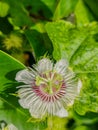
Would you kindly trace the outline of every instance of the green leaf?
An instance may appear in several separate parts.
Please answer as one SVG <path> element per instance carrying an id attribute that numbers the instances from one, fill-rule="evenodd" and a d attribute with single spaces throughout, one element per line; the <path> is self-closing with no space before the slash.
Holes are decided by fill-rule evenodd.
<path id="1" fill-rule="evenodd" d="M 89 73 L 86 75 L 80 75 L 83 77 L 81 77 L 83 85 L 83 87 L 81 91 L 81 93 L 79 97 L 79 98 L 76 99 L 74 106 L 75 111 L 79 114 L 82 115 L 86 114 L 86 112 L 90 112 L 89 111 L 98 113 L 98 73 Z"/>
<path id="2" fill-rule="evenodd" d="M 94 1 L 90 0 L 84 0 L 85 4 L 86 5 L 87 5 L 90 10 L 90 13 L 91 11 L 93 15 L 94 13 L 94 17 L 96 18 L 97 21 L 98 19 L 98 0 L 92 0 Z"/>
<path id="3" fill-rule="evenodd" d="M 67 17 L 70 13 L 72 13 L 76 5 L 78 0 L 73 0 L 75 1 L 71 0 L 59 0 L 55 11 L 54 14 L 53 20 L 57 20 L 63 18 L 63 17 Z"/>
<path id="4" fill-rule="evenodd" d="M 10 56 L 4 52 L 0 51 L 0 92 L 4 91 L 6 88 L 6 84 L 8 83 L 12 83 L 15 77 L 15 73 L 16 74 L 18 70 L 24 69 L 26 67 L 21 63 L 19 62 L 15 59 Z"/>
<path id="5" fill-rule="evenodd" d="M 85 115 L 79 114 L 75 111 L 73 111 L 73 114 L 72 112 L 74 120 L 79 124 L 83 124 L 90 125 L 96 123 L 98 120 L 98 113 L 94 112 L 90 112 L 88 111 Z M 92 118 L 91 119 L 91 117 L 92 117 Z"/>
<path id="6" fill-rule="evenodd" d="M 94 20 L 94 18 L 88 7 L 84 4 L 83 0 L 79 0 L 76 6 L 75 11 L 76 20 L 77 24 L 82 25 L 80 24 L 85 24 L 89 23 Z"/>
<path id="7" fill-rule="evenodd" d="M 91 72 L 90 73 L 96 72 L 94 73 L 98 72 L 98 37 L 97 39 L 98 35 L 98 23 L 94 23 L 87 25 L 85 29 L 88 32 L 86 32 L 87 34 L 86 39 L 82 43 L 74 54 L 71 58 L 70 62 L 73 67 L 74 70 L 83 72 L 87 73 Z M 85 32 L 84 34 L 86 35 Z"/>
<path id="8" fill-rule="evenodd" d="M 3 120 L 7 123 L 9 124 L 11 123 L 13 124 L 20 130 L 38 130 L 44 129 L 46 127 L 45 122 L 34 123 L 28 122 L 28 121 L 30 117 L 30 113 L 29 115 L 28 110 L 25 110 L 21 108 L 18 102 L 18 98 L 15 96 L 16 88 L 19 84 L 15 81 L 15 78 L 16 72 L 20 70 L 25 68 L 25 66 L 21 63 L 4 52 L 0 51 L 0 121 Z"/>
<path id="9" fill-rule="evenodd" d="M 8 13 L 10 7 L 9 6 L 7 3 L 0 1 L 0 17 L 5 17 Z"/>
<path id="10" fill-rule="evenodd" d="M 74 53 L 81 44 L 81 42 L 83 42 L 86 36 L 85 34 L 84 36 L 84 32 L 83 32 L 78 29 L 72 24 L 69 22 L 62 21 L 58 21 L 58 22 L 49 23 L 46 25 L 46 29 L 51 40 L 53 45 L 54 49 L 53 55 L 56 60 L 63 58 L 65 58 L 70 61 L 71 58 Z"/>
<path id="11" fill-rule="evenodd" d="M 98 71 L 98 38 L 97 40 L 98 32 L 98 23 L 93 23 L 79 27 L 72 24 L 68 22 L 63 21 L 59 21 L 57 22 L 49 23 L 46 25 L 46 29 L 51 40 L 52 41 L 54 50 L 53 55 L 56 60 L 60 59 L 61 58 L 65 58 L 69 61 L 71 66 L 74 70 L 80 72 L 78 71 L 85 72 Z"/>

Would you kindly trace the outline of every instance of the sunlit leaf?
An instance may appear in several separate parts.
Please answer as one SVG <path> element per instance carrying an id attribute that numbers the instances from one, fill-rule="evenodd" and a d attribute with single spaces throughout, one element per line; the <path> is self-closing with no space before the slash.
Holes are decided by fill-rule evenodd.
<path id="1" fill-rule="evenodd" d="M 97 112 L 98 114 L 98 104 L 97 106 L 98 102 L 98 73 L 88 73 L 87 75 L 83 75 L 82 78 L 83 87 L 81 93 L 79 97 L 76 101 L 74 105 L 74 108 L 77 113 L 81 115 L 83 115 L 87 112 L 91 111 L 93 112 Z"/>
<path id="2" fill-rule="evenodd" d="M 57 20 L 67 16 L 71 13 L 72 13 L 76 5 L 78 0 L 73 0 L 75 1 L 71 0 L 59 0 L 57 4 L 56 11 L 55 9 L 53 20 Z"/>
<path id="3" fill-rule="evenodd" d="M 74 107 L 77 112 L 82 115 L 89 111 L 96 112 L 98 112 L 98 95 L 97 91 L 98 87 L 98 38 L 97 40 L 98 32 L 98 23 L 93 23 L 79 27 L 72 24 L 68 22 L 60 21 L 56 22 L 50 23 L 49 22 L 46 26 L 47 31 L 49 36 L 52 41 L 54 49 L 53 55 L 56 60 L 60 59 L 61 58 L 66 58 L 69 62 L 71 67 L 78 75 L 82 82 L 82 89 L 79 98 L 78 97 L 76 101 Z"/>
<path id="4" fill-rule="evenodd" d="M 82 25 L 80 24 L 85 24 L 89 23 L 94 20 L 93 14 L 91 13 L 88 7 L 84 4 L 83 0 L 79 0 L 76 6 L 75 11 L 76 20 L 77 24 Z M 81 14 L 81 15 L 80 16 L 80 14 Z"/>
<path id="5" fill-rule="evenodd" d="M 10 8 L 8 4 L 2 1 L 0 1 L 0 17 L 4 17 L 8 14 L 9 8 Z"/>
<path id="6" fill-rule="evenodd" d="M 97 37 L 98 33 L 97 28 L 98 30 L 98 23 L 92 23 L 88 25 L 84 25 L 81 27 L 76 26 L 68 22 L 60 21 L 56 22 L 50 23 L 49 22 L 46 26 L 47 31 L 49 36 L 52 41 L 54 49 L 53 55 L 56 60 L 60 59 L 61 58 L 66 58 L 70 63 L 72 67 L 73 68 L 78 71 L 98 71 L 98 42 Z"/>

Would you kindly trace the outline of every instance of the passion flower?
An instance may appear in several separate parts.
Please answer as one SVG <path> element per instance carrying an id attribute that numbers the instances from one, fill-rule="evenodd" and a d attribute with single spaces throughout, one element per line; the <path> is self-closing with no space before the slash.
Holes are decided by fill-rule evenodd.
<path id="1" fill-rule="evenodd" d="M 67 61 L 63 59 L 60 60 L 55 64 L 50 60 L 46 58 L 42 59 L 37 63 L 37 64 L 33 66 L 33 69 L 31 68 L 19 71 L 16 75 L 16 79 L 18 82 L 22 82 L 26 85 L 22 85 L 17 88 L 19 88 L 18 93 L 20 99 L 19 100 L 20 105 L 24 108 L 29 109 L 29 110 L 31 114 L 34 118 L 41 118 L 44 116 L 52 115 L 53 116 L 65 117 L 68 116 L 67 108 L 68 106 L 73 104 L 74 100 L 79 93 L 80 91 L 81 85 L 81 81 L 77 79 L 74 72 L 70 69 L 69 69 Z"/>

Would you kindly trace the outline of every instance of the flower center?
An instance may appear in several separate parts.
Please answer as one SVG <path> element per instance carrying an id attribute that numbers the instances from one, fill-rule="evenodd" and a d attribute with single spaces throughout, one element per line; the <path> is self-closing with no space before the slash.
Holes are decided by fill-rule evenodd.
<path id="1" fill-rule="evenodd" d="M 51 95 L 59 91 L 62 86 L 63 82 L 63 77 L 59 74 L 55 72 L 46 72 L 41 75 L 36 77 L 36 83 L 34 83 L 38 86 L 40 86 L 41 91 L 47 94 Z"/>

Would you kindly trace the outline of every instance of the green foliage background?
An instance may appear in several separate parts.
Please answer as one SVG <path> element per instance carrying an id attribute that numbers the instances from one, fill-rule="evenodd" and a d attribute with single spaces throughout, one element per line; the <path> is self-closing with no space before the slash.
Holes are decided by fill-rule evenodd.
<path id="1" fill-rule="evenodd" d="M 52 130 L 93 130 L 91 129 L 98 130 L 98 8 L 98 0 L 27 0 L 0 0 L 0 121 L 3 120 L 7 123 L 12 123 L 20 130 L 50 130 L 51 121 L 53 125 Z M 69 117 L 62 119 L 55 117 L 52 119 L 45 119 L 41 121 L 36 120 L 30 117 L 28 111 L 21 108 L 18 103 L 18 99 L 15 95 L 17 83 L 14 79 L 17 72 L 18 71 L 25 68 L 23 64 L 24 62 L 22 58 L 23 51 L 33 51 L 36 61 L 45 54 L 47 54 L 55 60 L 59 60 L 61 58 L 66 58 L 69 62 L 72 69 L 77 73 L 78 77 L 82 80 L 83 86 L 79 97 L 75 101 L 73 107 L 69 109 Z"/>

